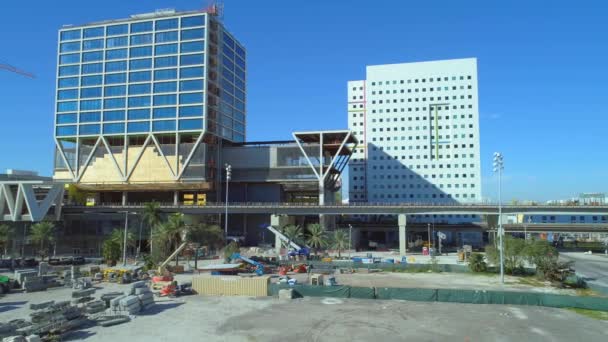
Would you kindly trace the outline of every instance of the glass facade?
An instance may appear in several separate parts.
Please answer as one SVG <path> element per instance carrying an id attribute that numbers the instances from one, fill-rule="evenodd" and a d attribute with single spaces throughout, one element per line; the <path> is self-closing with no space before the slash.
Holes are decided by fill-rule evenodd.
<path id="1" fill-rule="evenodd" d="M 56 122 L 55 135 L 60 138 L 71 139 L 79 136 L 145 134 L 155 132 L 199 132 L 205 130 L 231 141 L 245 141 L 245 85 L 246 81 L 245 50 L 214 18 L 208 18 L 205 12 L 143 19 L 136 19 L 120 23 L 110 23 L 67 28 L 59 32 L 56 107 Z M 207 52 L 211 47 L 211 52 L 215 54 L 211 63 Z M 207 94 L 210 88 L 215 90 L 212 94 Z M 208 27 L 213 19 L 213 28 Z"/>

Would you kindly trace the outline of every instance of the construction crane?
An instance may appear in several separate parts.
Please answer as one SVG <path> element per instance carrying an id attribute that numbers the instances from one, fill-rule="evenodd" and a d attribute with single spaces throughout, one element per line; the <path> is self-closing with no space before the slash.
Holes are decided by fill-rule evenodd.
<path id="1" fill-rule="evenodd" d="M 30 78 L 35 78 L 35 75 L 31 73 L 21 70 L 9 64 L 4 63 L 0 61 L 0 69 L 2 69 L 10 71 Z"/>

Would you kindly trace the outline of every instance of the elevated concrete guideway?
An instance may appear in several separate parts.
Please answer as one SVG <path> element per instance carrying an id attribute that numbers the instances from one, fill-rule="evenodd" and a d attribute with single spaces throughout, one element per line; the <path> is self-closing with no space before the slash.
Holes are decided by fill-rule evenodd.
<path id="1" fill-rule="evenodd" d="M 404 214 L 408 215 L 419 214 L 459 214 L 496 215 L 499 207 L 495 204 L 446 205 L 442 204 L 368 204 L 324 205 L 295 203 L 229 203 L 228 208 L 229 213 L 238 214 L 264 214 L 287 215 L 317 215 L 321 214 L 332 215 L 395 215 Z M 568 215 L 572 214 L 581 215 L 608 215 L 608 205 L 597 206 L 585 205 L 570 206 L 562 205 L 502 205 L 502 215 L 513 214 L 531 214 Z M 181 212 L 185 214 L 214 214 L 223 213 L 227 207 L 222 203 L 211 203 L 204 206 L 193 206 L 161 204 L 160 209 L 165 212 Z M 67 205 L 63 207 L 66 212 L 80 212 L 84 211 L 97 212 L 103 212 L 121 210 L 130 210 L 137 211 L 143 209 L 144 203 L 123 205 L 115 204 L 88 206 L 75 206 Z"/>

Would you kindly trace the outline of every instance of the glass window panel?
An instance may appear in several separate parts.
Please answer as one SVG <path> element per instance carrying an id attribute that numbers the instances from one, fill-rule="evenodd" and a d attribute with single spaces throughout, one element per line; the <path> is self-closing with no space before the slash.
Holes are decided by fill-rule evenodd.
<path id="1" fill-rule="evenodd" d="M 144 34 L 140 35 L 134 35 L 130 37 L 130 43 L 132 46 L 135 45 L 151 44 L 153 42 L 152 35 L 153 34 Z"/>
<path id="2" fill-rule="evenodd" d="M 93 88 L 82 88 L 80 92 L 80 97 L 83 98 L 88 98 L 101 97 L 102 95 L 102 88 L 100 87 L 97 87 Z"/>
<path id="3" fill-rule="evenodd" d="M 167 31 L 169 32 L 164 32 L 156 33 L 155 38 L 155 42 L 158 43 L 170 42 L 177 41 L 178 39 L 178 31 Z"/>
<path id="4" fill-rule="evenodd" d="M 245 106 L 244 103 L 237 100 L 235 102 L 235 107 L 241 111 L 244 111 L 245 110 Z"/>
<path id="5" fill-rule="evenodd" d="M 79 134 L 82 135 L 88 135 L 99 134 L 100 132 L 100 125 L 98 124 L 90 124 L 86 125 L 80 125 L 79 130 Z"/>
<path id="6" fill-rule="evenodd" d="M 105 71 L 107 72 L 126 71 L 127 67 L 127 62 L 125 61 L 117 61 L 115 62 L 106 62 L 105 67 Z"/>
<path id="7" fill-rule="evenodd" d="M 175 92 L 177 89 L 177 82 L 158 82 L 154 84 L 154 91 L 155 93 L 168 92 Z"/>
<path id="8" fill-rule="evenodd" d="M 179 111 L 179 117 L 184 117 L 203 116 L 203 106 L 180 106 Z"/>
<path id="9" fill-rule="evenodd" d="M 143 84 L 139 84 L 129 85 L 129 93 L 130 95 L 137 94 L 149 94 L 151 91 L 151 85 L 150 83 L 147 83 Z"/>
<path id="10" fill-rule="evenodd" d="M 78 77 L 72 77 L 70 78 L 60 78 L 58 82 L 58 86 L 59 88 L 78 87 Z"/>
<path id="11" fill-rule="evenodd" d="M 152 47 L 150 46 L 146 46 L 144 47 L 140 47 L 130 48 L 130 57 L 144 57 L 151 56 L 152 54 Z"/>
<path id="12" fill-rule="evenodd" d="M 163 108 L 155 108 L 153 111 L 153 116 L 155 119 L 162 118 L 174 118 L 176 115 L 176 107 L 165 107 Z"/>
<path id="13" fill-rule="evenodd" d="M 204 41 L 191 41 L 193 42 L 189 42 L 181 43 L 181 51 L 182 53 L 187 52 L 200 52 L 204 51 Z"/>
<path id="14" fill-rule="evenodd" d="M 238 90 L 235 90 L 235 96 L 236 98 L 242 100 L 240 101 L 245 101 L 245 95 L 242 91 Z"/>
<path id="15" fill-rule="evenodd" d="M 59 67 L 59 76 L 65 76 L 76 75 L 79 73 L 80 67 L 79 65 L 72 65 L 70 66 L 63 66 Z"/>
<path id="16" fill-rule="evenodd" d="M 58 114 L 56 120 L 57 124 L 61 124 L 76 123 L 77 119 L 77 115 L 75 114 Z"/>
<path id="17" fill-rule="evenodd" d="M 92 76 L 83 76 L 81 79 L 81 84 L 82 86 L 86 86 L 101 85 L 102 83 L 102 76 L 100 75 L 96 75 Z"/>
<path id="18" fill-rule="evenodd" d="M 65 54 L 60 56 L 60 64 L 68 64 L 79 63 L 80 61 L 80 55 L 79 53 L 75 53 L 73 54 Z"/>
<path id="19" fill-rule="evenodd" d="M 200 93 L 199 93 L 180 94 L 180 104 L 198 103 L 202 103 L 203 101 L 203 94 L 202 92 Z"/>
<path id="20" fill-rule="evenodd" d="M 201 119 L 188 119 L 184 120 L 179 120 L 179 130 L 193 130 L 202 129 L 203 127 L 203 120 Z"/>
<path id="21" fill-rule="evenodd" d="M 59 136 L 71 136 L 76 135 L 76 126 L 74 125 L 70 126 L 58 126 L 56 129 L 56 135 Z"/>
<path id="22" fill-rule="evenodd" d="M 155 80 L 162 80 L 173 79 L 177 78 L 177 69 L 164 69 L 162 70 L 157 70 L 154 72 L 154 76 Z"/>
<path id="23" fill-rule="evenodd" d="M 178 19 L 167 19 L 165 20 L 157 20 L 155 24 L 155 28 L 157 31 L 161 30 L 174 29 L 178 27 Z"/>
<path id="24" fill-rule="evenodd" d="M 223 77 L 224 77 L 231 82 L 233 81 L 234 77 L 232 72 L 225 67 L 222 68 L 222 73 Z"/>
<path id="25" fill-rule="evenodd" d="M 151 105 L 151 101 L 150 96 L 142 96 L 138 97 L 129 97 L 128 104 L 128 108 L 135 107 L 142 107 L 149 106 Z"/>
<path id="26" fill-rule="evenodd" d="M 150 110 L 148 109 L 131 109 L 133 110 L 128 110 L 128 119 L 130 120 L 149 119 L 150 117 Z"/>
<path id="27" fill-rule="evenodd" d="M 104 35 L 104 27 L 95 27 L 91 28 L 85 28 L 84 31 L 84 35 L 83 33 L 84 38 L 92 38 L 99 37 Z"/>
<path id="28" fill-rule="evenodd" d="M 109 84 L 124 83 L 126 82 L 126 73 L 120 73 L 116 74 L 109 74 L 105 76 L 105 84 Z"/>
<path id="29" fill-rule="evenodd" d="M 203 90 L 203 81 L 204 80 L 200 79 L 199 80 L 195 80 L 183 81 L 180 82 L 180 91 L 186 91 Z"/>
<path id="30" fill-rule="evenodd" d="M 235 68 L 235 72 L 237 76 L 241 78 L 243 80 L 245 80 L 245 72 L 239 69 L 240 68 Z"/>
<path id="31" fill-rule="evenodd" d="M 110 48 L 127 46 L 129 43 L 128 37 L 126 36 L 122 36 L 124 37 L 119 37 L 107 38 L 106 41 L 106 48 Z"/>
<path id="32" fill-rule="evenodd" d="M 205 33 L 205 29 L 204 28 L 201 28 L 197 29 L 181 30 L 181 40 L 185 40 L 200 39 L 204 38 Z"/>
<path id="33" fill-rule="evenodd" d="M 100 112 L 88 112 L 86 113 L 81 113 L 80 116 L 80 122 L 96 122 L 100 121 L 100 120 L 101 115 Z"/>
<path id="34" fill-rule="evenodd" d="M 131 60 L 130 63 L 130 67 L 129 65 L 130 70 L 148 69 L 152 67 L 152 59 L 150 58 L 145 58 L 147 59 L 143 59 Z"/>
<path id="35" fill-rule="evenodd" d="M 153 23 L 152 21 L 149 21 L 145 22 L 135 23 L 131 24 L 131 33 L 135 33 L 152 31 L 153 29 Z"/>
<path id="36" fill-rule="evenodd" d="M 159 45 L 155 46 L 155 55 L 157 56 L 162 55 L 173 54 L 177 53 L 178 48 L 178 44 L 167 44 L 163 45 Z"/>
<path id="37" fill-rule="evenodd" d="M 125 116 L 125 111 L 123 110 L 115 110 L 111 111 L 104 111 L 103 115 L 104 119 L 104 121 L 113 121 L 124 120 Z"/>
<path id="38" fill-rule="evenodd" d="M 234 54 L 230 48 L 229 48 L 224 44 L 223 48 L 222 49 L 224 54 L 230 58 L 230 59 L 234 59 Z"/>
<path id="39" fill-rule="evenodd" d="M 177 56 L 169 56 L 167 57 L 159 57 L 155 58 L 155 66 L 153 67 L 157 68 L 170 67 L 177 66 Z"/>
<path id="40" fill-rule="evenodd" d="M 234 40 L 226 33 L 224 31 L 223 35 L 224 43 L 230 47 L 233 48 L 235 44 Z"/>
<path id="41" fill-rule="evenodd" d="M 162 121 L 153 121 L 153 131 L 174 131 L 176 126 L 175 121 L 176 120 L 164 120 Z"/>
<path id="42" fill-rule="evenodd" d="M 238 89 L 239 87 L 241 90 L 245 90 L 245 86 L 244 82 L 239 79 L 240 78 L 235 78 L 234 82 Z"/>
<path id="43" fill-rule="evenodd" d="M 129 122 L 127 126 L 127 132 L 131 133 L 140 132 L 148 132 L 149 130 L 149 122 L 145 121 L 147 122 Z"/>
<path id="44" fill-rule="evenodd" d="M 106 51 L 106 60 L 119 59 L 126 59 L 128 56 L 128 49 L 117 49 L 113 50 L 110 50 Z"/>
<path id="45" fill-rule="evenodd" d="M 236 57 L 235 56 L 235 61 L 238 66 L 242 68 L 241 69 L 245 70 L 245 64 L 244 60 L 240 59 L 242 58 Z"/>
<path id="46" fill-rule="evenodd" d="M 80 110 L 100 110 L 101 108 L 102 101 L 100 100 L 81 100 L 80 103 Z"/>
<path id="47" fill-rule="evenodd" d="M 124 97 L 120 98 L 104 99 L 104 109 L 108 109 L 123 108 L 125 107 L 125 103 L 126 101 Z"/>
<path id="48" fill-rule="evenodd" d="M 204 75 L 204 67 L 200 66 L 202 67 L 194 67 L 180 68 L 180 77 L 183 78 L 188 78 L 203 77 Z"/>
<path id="49" fill-rule="evenodd" d="M 239 56 L 244 59 L 245 59 L 245 50 L 241 47 L 238 45 L 236 45 L 235 50 L 238 56 Z"/>
<path id="50" fill-rule="evenodd" d="M 71 40 L 80 39 L 81 37 L 81 30 L 79 29 L 74 29 L 76 30 L 62 31 L 60 35 L 60 40 L 62 41 L 67 40 Z"/>
<path id="51" fill-rule="evenodd" d="M 129 73 L 129 82 L 139 82 L 150 81 L 151 79 L 151 71 L 141 71 L 137 72 L 133 72 Z"/>
<path id="52" fill-rule="evenodd" d="M 87 40 L 83 41 L 83 50 L 102 49 L 104 46 L 104 40 L 102 39 L 96 39 L 92 40 Z"/>
<path id="53" fill-rule="evenodd" d="M 68 102 L 61 102 L 57 103 L 57 112 L 69 112 L 76 111 L 78 108 L 78 102 L 76 101 L 70 101 Z"/>
<path id="54" fill-rule="evenodd" d="M 200 16 L 185 17 L 181 18 L 181 27 L 205 26 L 205 16 L 203 15 L 198 15 Z"/>
<path id="55" fill-rule="evenodd" d="M 204 54 L 192 54 L 190 55 L 184 55 L 180 56 L 180 64 L 183 66 L 188 65 L 203 64 L 204 62 Z"/>
<path id="56" fill-rule="evenodd" d="M 224 66 L 225 67 L 230 70 L 233 70 L 234 68 L 234 64 L 230 59 L 225 56 L 222 56 L 222 62 Z"/>
<path id="57" fill-rule="evenodd" d="M 66 52 L 71 52 L 80 51 L 80 43 L 78 40 L 77 42 L 61 43 L 60 46 L 60 51 L 61 53 Z"/>
<path id="58" fill-rule="evenodd" d="M 154 96 L 154 100 L 153 103 L 155 106 L 162 105 L 175 105 L 177 102 L 177 97 L 174 93 L 169 95 L 158 95 Z"/>
<path id="59" fill-rule="evenodd" d="M 107 28 L 106 32 L 108 36 L 119 35 L 128 33 L 128 24 L 119 24 L 121 25 L 117 25 L 107 26 Z"/>
<path id="60" fill-rule="evenodd" d="M 101 73 L 103 72 L 103 64 L 101 63 L 92 63 L 90 64 L 83 64 L 82 67 L 82 74 L 86 74 Z"/>
<path id="61" fill-rule="evenodd" d="M 82 60 L 83 62 L 87 62 L 100 61 L 103 59 L 103 52 L 101 51 L 96 51 L 92 52 L 89 52 L 83 53 Z"/>
<path id="62" fill-rule="evenodd" d="M 109 123 L 103 125 L 104 134 L 120 134 L 124 133 L 124 123 Z"/>
<path id="63" fill-rule="evenodd" d="M 106 86 L 104 89 L 104 96 L 109 97 L 118 96 L 122 96 L 126 95 L 126 86 L 122 85 L 120 86 Z"/>
<path id="64" fill-rule="evenodd" d="M 71 89 L 69 90 L 62 90 L 58 91 L 57 99 L 60 100 L 76 99 L 78 97 L 78 93 L 77 89 Z"/>

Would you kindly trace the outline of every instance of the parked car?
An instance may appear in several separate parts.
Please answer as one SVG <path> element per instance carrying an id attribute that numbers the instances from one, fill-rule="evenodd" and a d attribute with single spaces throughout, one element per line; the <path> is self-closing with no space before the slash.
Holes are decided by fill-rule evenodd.
<path id="1" fill-rule="evenodd" d="M 85 258 L 81 256 L 74 256 L 76 257 L 72 257 L 72 265 L 84 265 L 85 263 Z"/>
<path id="2" fill-rule="evenodd" d="M 54 265 L 52 266 L 60 265 L 60 259 L 58 258 L 49 258 L 48 261 L 49 265 Z"/>

